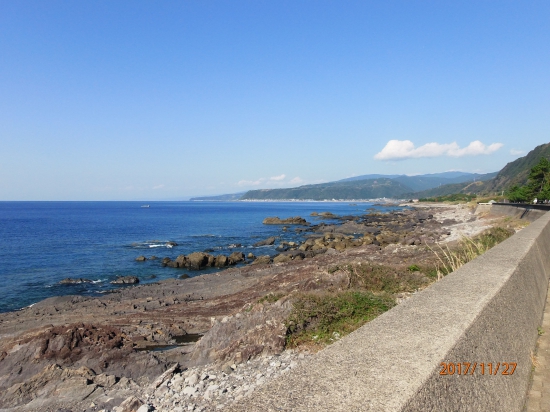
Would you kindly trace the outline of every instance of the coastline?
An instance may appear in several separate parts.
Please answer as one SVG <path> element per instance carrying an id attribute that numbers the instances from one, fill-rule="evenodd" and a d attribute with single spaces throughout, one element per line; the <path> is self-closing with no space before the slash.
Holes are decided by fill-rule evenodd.
<path id="1" fill-rule="evenodd" d="M 285 350 L 283 319 L 291 308 L 290 298 L 284 298 L 272 303 L 257 303 L 269 293 L 282 293 L 289 296 L 299 291 L 321 291 L 344 282 L 343 274 L 331 269 L 347 263 L 376 263 L 398 268 L 411 263 L 422 264 L 434 259 L 433 253 L 421 244 L 406 245 L 399 241 L 380 246 L 371 243 L 323 253 L 315 256 L 286 262 L 243 266 L 186 279 L 176 279 L 122 289 L 101 297 L 70 296 L 50 298 L 18 311 L 0 314 L 0 377 L 4 392 L 0 405 L 16 410 L 46 410 L 63 406 L 93 411 L 112 410 L 132 395 L 160 410 L 211 410 L 240 399 L 268 380 L 290 369 L 312 353 Z M 415 205 L 413 211 L 422 223 L 419 229 L 441 234 L 436 242 L 454 242 L 463 234 L 473 236 L 491 226 L 496 220 L 476 216 L 465 206 Z M 175 345 L 175 336 L 203 335 L 199 342 Z M 177 367 L 153 389 L 155 379 L 176 363 Z M 38 392 L 63 394 L 66 387 L 68 395 L 51 398 L 37 396 Z M 333 234 L 345 230 L 347 222 L 329 227 Z M 191 394 L 184 391 L 190 387 L 197 388 Z M 86 380 L 79 383 L 75 375 Z"/>

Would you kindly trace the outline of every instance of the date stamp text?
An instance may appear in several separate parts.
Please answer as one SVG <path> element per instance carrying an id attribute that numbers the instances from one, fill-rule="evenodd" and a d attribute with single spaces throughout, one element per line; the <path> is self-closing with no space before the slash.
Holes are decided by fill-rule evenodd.
<path id="1" fill-rule="evenodd" d="M 457 363 L 449 362 L 443 362 L 440 364 L 441 368 L 439 375 L 474 375 L 474 373 L 494 376 L 499 375 L 505 375 L 509 376 L 514 374 L 517 364 L 516 362 L 480 363 L 476 362 L 472 363 L 466 362 Z"/>

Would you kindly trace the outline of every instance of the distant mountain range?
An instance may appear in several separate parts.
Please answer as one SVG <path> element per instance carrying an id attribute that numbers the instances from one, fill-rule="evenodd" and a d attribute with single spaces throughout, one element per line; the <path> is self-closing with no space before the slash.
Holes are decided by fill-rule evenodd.
<path id="1" fill-rule="evenodd" d="M 543 156 L 550 160 L 550 143 L 537 146 L 525 156 L 519 158 L 514 161 L 509 163 L 502 169 L 498 173 L 495 177 L 489 180 L 450 185 L 446 185 L 439 187 L 429 189 L 415 193 L 415 197 L 421 198 L 424 197 L 431 197 L 457 193 L 485 195 L 500 194 L 514 185 L 523 185 L 527 183 L 528 179 L 528 175 L 532 167 L 536 165 Z"/>
<path id="2" fill-rule="evenodd" d="M 538 162 L 541 157 L 545 157 L 550 160 L 550 142 L 536 147 L 525 156 L 507 164 L 501 171 L 492 173 L 480 174 L 461 172 L 447 172 L 414 176 L 370 174 L 348 178 L 333 182 L 282 189 L 262 189 L 226 195 L 198 197 L 190 200 L 220 201 L 239 200 L 350 200 L 388 198 L 402 199 L 432 197 L 458 193 L 487 195 L 502 192 L 516 184 L 521 185 L 526 183 L 529 171 Z"/>
<path id="3" fill-rule="evenodd" d="M 195 197 L 190 199 L 192 201 L 233 201 L 240 200 L 244 194 L 248 193 L 246 191 L 244 192 L 237 193 L 231 194 L 226 194 L 214 196 Z"/>
<path id="4" fill-rule="evenodd" d="M 334 182 L 312 185 L 308 185 L 287 189 L 274 189 L 252 190 L 242 195 L 241 200 L 286 200 L 292 199 L 301 200 L 324 200 L 337 199 L 348 200 L 385 198 L 405 198 L 416 197 L 414 193 L 450 184 L 472 182 L 492 179 L 497 173 L 481 174 L 449 172 L 445 173 L 414 176 L 398 175 L 367 175 L 350 178 Z"/>
<path id="5" fill-rule="evenodd" d="M 497 173 L 483 174 L 477 174 L 461 172 L 446 172 L 442 173 L 415 176 L 397 175 L 382 175 L 378 174 L 359 176 L 322 184 L 306 185 L 294 188 L 278 189 L 267 189 L 253 190 L 245 192 L 215 196 L 194 197 L 191 201 L 221 201 L 244 200 L 309 200 L 355 199 L 398 198 L 410 197 L 415 192 L 458 182 L 470 182 L 491 179 Z"/>

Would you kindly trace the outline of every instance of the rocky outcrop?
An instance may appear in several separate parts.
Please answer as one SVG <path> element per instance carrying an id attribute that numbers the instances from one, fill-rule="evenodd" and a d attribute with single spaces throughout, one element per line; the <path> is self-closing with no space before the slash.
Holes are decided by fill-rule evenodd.
<path id="1" fill-rule="evenodd" d="M 214 266 L 219 268 L 223 267 L 228 266 L 230 262 L 227 256 L 223 255 L 217 255 L 215 259 Z"/>
<path id="2" fill-rule="evenodd" d="M 285 343 L 286 329 L 284 322 L 292 307 L 289 299 L 281 299 L 272 304 L 254 304 L 247 310 L 238 313 L 234 316 L 227 316 L 219 320 L 215 320 L 213 326 L 201 339 L 196 345 L 192 359 L 193 364 L 218 363 L 226 362 L 239 364 L 259 355 L 268 355 L 277 354 L 283 351 Z"/>
<path id="3" fill-rule="evenodd" d="M 255 243 L 252 245 L 255 247 L 266 246 L 273 245 L 275 242 L 276 238 L 274 237 L 270 237 L 266 239 Z"/>
<path id="4" fill-rule="evenodd" d="M 135 260 L 139 262 L 142 262 L 147 260 L 147 258 L 145 256 L 141 255 L 142 256 L 138 256 Z"/>
<path id="5" fill-rule="evenodd" d="M 195 252 L 190 254 L 185 257 L 184 265 L 188 268 L 194 270 L 199 270 L 205 267 L 209 266 L 210 256 L 213 256 L 202 252 Z"/>
<path id="6" fill-rule="evenodd" d="M 220 268 L 234 265 L 245 260 L 245 255 L 241 252 L 232 252 L 229 256 L 221 255 L 214 256 L 204 252 L 195 252 L 188 255 L 179 255 L 176 260 L 172 260 L 169 258 L 164 258 L 162 261 L 162 267 L 183 268 L 194 270 L 199 270 L 210 267 L 216 267 Z"/>
<path id="7" fill-rule="evenodd" d="M 96 326 L 89 324 L 72 324 L 50 327 L 28 332 L 12 343 L 4 342 L 0 365 L 0 406 L 5 407 L 16 407 L 27 403 L 29 410 L 45 410 L 50 403 L 68 401 L 75 402 L 100 396 L 107 391 L 116 397 L 115 392 L 127 396 L 126 389 L 140 389 L 132 380 L 147 380 L 159 375 L 166 368 L 154 356 L 146 352 L 136 352 L 133 348 L 133 343 L 120 329 L 109 326 Z"/>
<path id="8" fill-rule="evenodd" d="M 273 258 L 273 263 L 283 263 L 287 262 L 292 261 L 292 257 L 288 255 L 284 254 L 279 254 Z"/>
<path id="9" fill-rule="evenodd" d="M 299 217 L 292 217 L 284 219 L 280 219 L 279 217 L 268 217 L 264 219 L 262 223 L 268 225 L 309 225 L 309 223 L 304 219 L 298 216 Z"/>
<path id="10" fill-rule="evenodd" d="M 65 278 L 59 282 L 59 284 L 66 285 L 77 284 L 88 283 L 92 283 L 92 280 L 84 278 Z"/>
<path id="11" fill-rule="evenodd" d="M 271 263 L 271 259 L 269 255 L 264 255 L 256 258 L 252 263 L 252 265 L 267 264 Z"/>
<path id="12" fill-rule="evenodd" d="M 139 282 L 139 278 L 135 276 L 122 276 L 110 282 L 112 284 L 138 284 Z"/>
<path id="13" fill-rule="evenodd" d="M 245 256 L 244 253 L 240 252 L 234 252 L 230 254 L 228 258 L 230 262 L 231 265 L 236 264 L 245 260 Z"/>

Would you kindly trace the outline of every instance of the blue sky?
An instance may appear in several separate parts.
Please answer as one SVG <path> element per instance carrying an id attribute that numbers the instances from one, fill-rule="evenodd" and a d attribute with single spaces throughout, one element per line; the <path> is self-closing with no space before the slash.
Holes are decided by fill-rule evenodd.
<path id="1" fill-rule="evenodd" d="M 190 196 L 239 192 L 252 188 L 285 187 L 328 181 L 369 173 L 418 174 L 457 170 L 483 173 L 500 170 L 504 165 L 550 139 L 550 3 L 546 1 L 264 1 L 0 1 L 0 200 L 147 200 L 184 199 Z"/>

